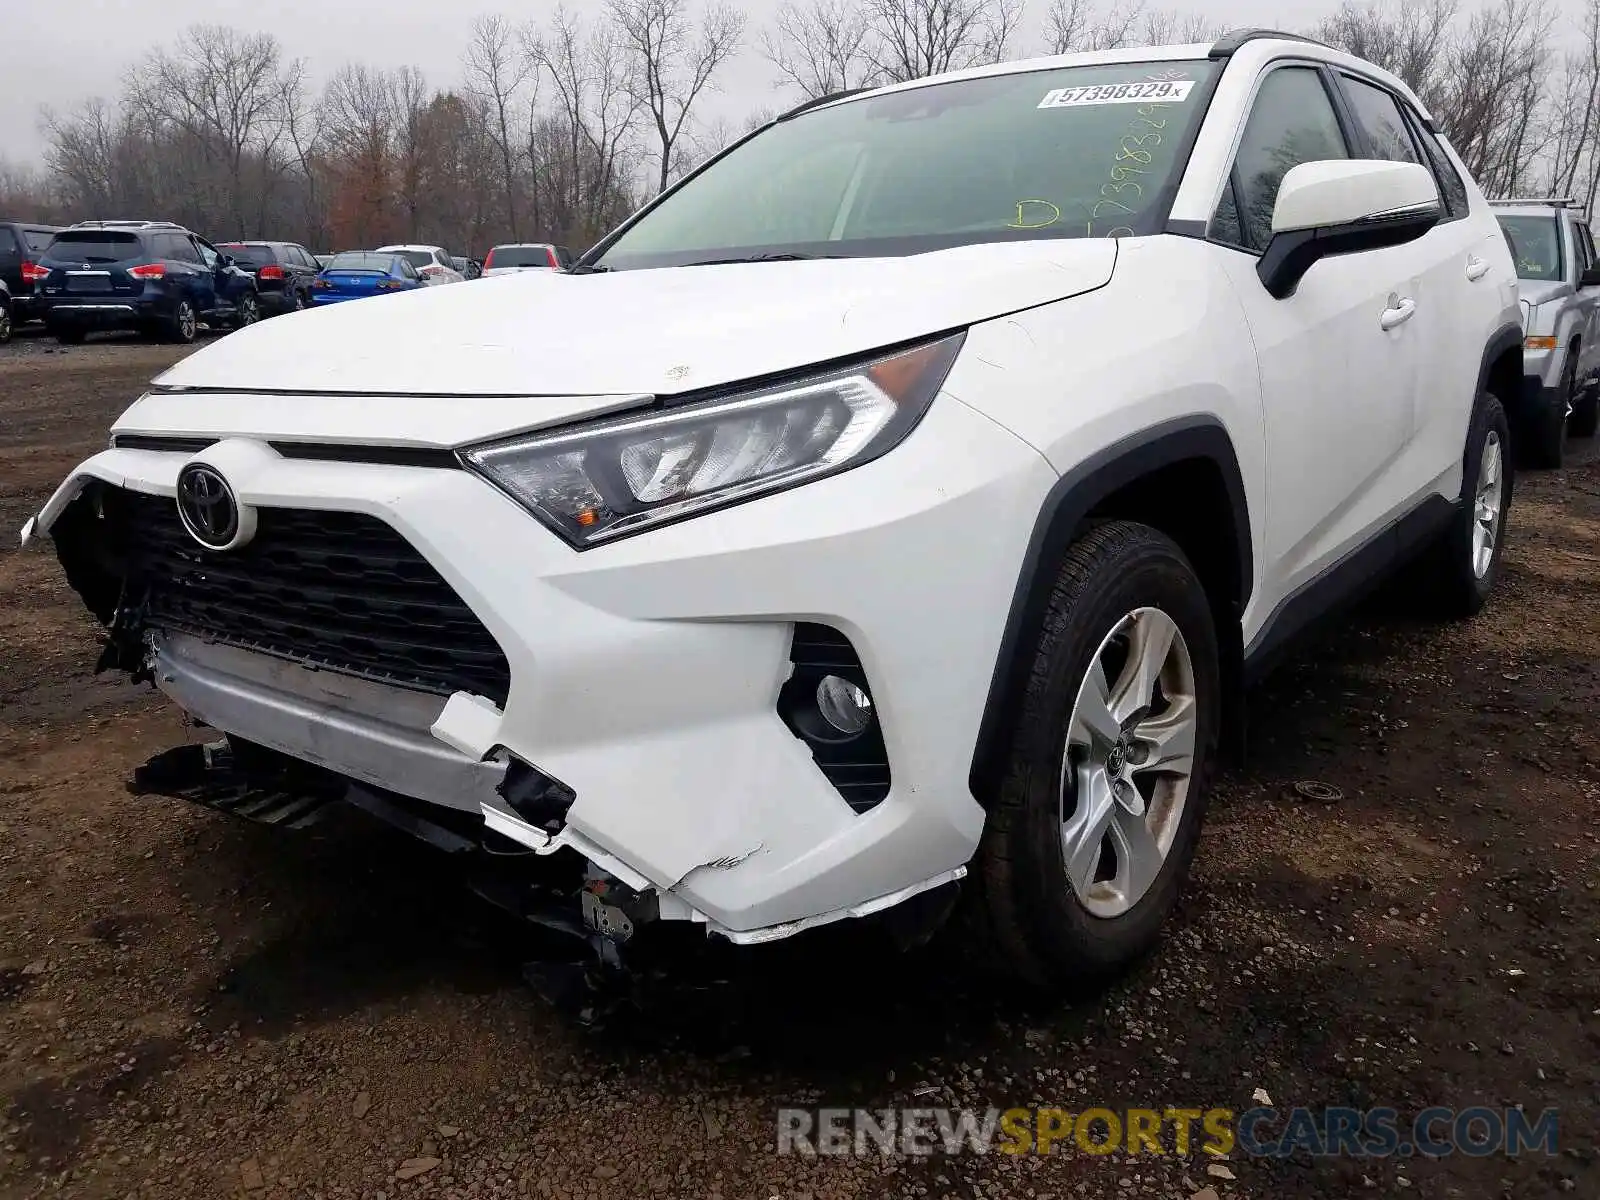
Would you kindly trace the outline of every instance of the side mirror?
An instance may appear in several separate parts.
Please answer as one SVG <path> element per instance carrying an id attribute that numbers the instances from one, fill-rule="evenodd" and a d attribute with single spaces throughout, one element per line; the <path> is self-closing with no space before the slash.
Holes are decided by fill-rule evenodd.
<path id="1" fill-rule="evenodd" d="M 1292 295 L 1307 272 L 1321 258 L 1406 244 L 1425 235 L 1443 215 L 1437 187 L 1429 170 L 1417 164 L 1367 160 L 1330 160 L 1299 164 L 1286 173 L 1280 186 L 1272 221 L 1273 235 L 1258 266 L 1258 274 L 1269 293 L 1280 300 Z"/>
<path id="2" fill-rule="evenodd" d="M 225 254 L 219 256 L 218 261 L 219 265 L 224 268 L 232 267 L 235 263 L 234 257 Z"/>
<path id="3" fill-rule="evenodd" d="M 1580 277 L 1578 284 L 1580 290 L 1600 287 L 1600 264 L 1586 269 Z"/>

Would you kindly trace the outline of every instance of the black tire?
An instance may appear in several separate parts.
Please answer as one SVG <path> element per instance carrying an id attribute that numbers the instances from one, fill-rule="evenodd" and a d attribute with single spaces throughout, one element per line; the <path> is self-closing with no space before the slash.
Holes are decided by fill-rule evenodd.
<path id="1" fill-rule="evenodd" d="M 260 318 L 260 307 L 257 298 L 252 294 L 246 294 L 236 304 L 236 314 L 231 324 L 233 329 L 237 330 L 258 322 Z"/>
<path id="2" fill-rule="evenodd" d="M 83 327 L 66 324 L 53 325 L 50 331 L 60 345 L 77 345 L 83 343 L 87 332 Z"/>
<path id="3" fill-rule="evenodd" d="M 303 311 L 309 307 L 309 297 L 303 290 L 296 289 L 293 294 L 293 311 Z"/>
<path id="4" fill-rule="evenodd" d="M 13 320 L 10 305 L 6 303 L 0 303 L 0 346 L 8 343 L 12 340 L 13 332 Z"/>
<path id="5" fill-rule="evenodd" d="M 192 344 L 197 336 L 198 318 L 191 302 L 185 299 L 179 301 L 165 325 L 166 339 L 175 344 Z"/>
<path id="6" fill-rule="evenodd" d="M 1510 442 L 1509 426 L 1501 401 L 1491 393 L 1482 393 L 1475 406 L 1464 449 L 1462 493 L 1449 526 L 1418 563 L 1415 577 L 1422 581 L 1430 610 L 1447 619 L 1463 619 L 1476 615 L 1485 605 L 1496 583 L 1503 555 L 1514 484 L 1510 456 L 1505 452 Z M 1479 494 L 1484 482 L 1483 467 L 1489 445 L 1498 444 L 1500 488 L 1492 551 L 1485 566 L 1479 562 L 1473 535 L 1480 524 Z"/>
<path id="7" fill-rule="evenodd" d="M 1567 424 L 1567 432 L 1570 437 L 1579 438 L 1592 438 L 1600 427 L 1600 385 L 1591 381 L 1581 399 L 1574 399 L 1573 408 Z"/>
<path id="8" fill-rule="evenodd" d="M 1147 525 L 1118 521 L 1095 526 L 1071 546 L 1060 569 L 1037 642 L 1003 781 L 992 798 L 967 897 L 966 926 L 999 972 L 1051 993 L 1116 974 L 1151 950 L 1178 898 L 1198 841 L 1220 729 L 1222 697 L 1218 642 L 1208 597 L 1183 552 L 1170 538 Z M 1080 688 L 1107 639 L 1129 613 L 1156 608 L 1176 625 L 1191 660 L 1196 715 L 1194 767 L 1187 783 L 1173 781 L 1182 805 L 1165 859 L 1140 898 L 1118 916 L 1095 915 L 1069 880 L 1063 839 L 1064 817 L 1081 803 L 1076 784 L 1063 791 L 1069 728 Z"/>
<path id="9" fill-rule="evenodd" d="M 1528 425 L 1525 451 L 1520 457 L 1526 466 L 1535 469 L 1558 469 L 1563 465 L 1564 445 L 1567 429 L 1567 411 L 1575 385 L 1576 371 L 1576 356 L 1571 354 L 1563 373 L 1563 381 L 1553 404 L 1534 415 Z"/>

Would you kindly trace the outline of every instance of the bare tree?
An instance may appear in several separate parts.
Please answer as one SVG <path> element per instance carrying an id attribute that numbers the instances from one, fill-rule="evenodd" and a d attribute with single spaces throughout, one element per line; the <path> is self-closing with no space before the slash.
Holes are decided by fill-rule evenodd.
<path id="1" fill-rule="evenodd" d="M 45 161 L 50 171 L 87 212 L 106 211 L 113 206 L 121 189 L 117 171 L 120 144 L 126 134 L 126 119 L 102 98 L 93 98 L 65 115 L 45 108 L 40 115 L 46 139 Z"/>
<path id="2" fill-rule="evenodd" d="M 1002 60 L 1023 16 L 1023 0 L 862 0 L 871 23 L 867 56 L 882 79 L 898 82 Z"/>
<path id="3" fill-rule="evenodd" d="M 540 122 L 539 137 L 547 143 L 553 142 L 561 149 L 562 194 L 555 197 L 569 240 L 597 237 L 602 232 L 618 192 L 625 184 L 639 119 L 640 102 L 626 85 L 630 62 L 629 47 L 620 32 L 607 21 L 589 26 L 563 7 L 556 12 L 547 36 L 536 46 L 558 104 L 552 122 Z"/>
<path id="4" fill-rule="evenodd" d="M 628 87 L 654 127 L 658 168 L 657 191 L 665 189 L 673 174 L 675 154 L 692 109 L 704 90 L 713 86 L 716 73 L 739 48 L 745 22 L 744 13 L 726 4 L 714 3 L 705 9 L 698 30 L 694 29 L 686 0 L 610 0 L 610 11 L 632 54 Z"/>
<path id="5" fill-rule="evenodd" d="M 1103 11 L 1091 0 L 1054 0 L 1046 15 L 1045 33 L 1047 46 L 1052 54 L 1061 54 L 1128 47 L 1136 41 L 1139 21 L 1145 14 L 1144 0 L 1122 0 Z"/>
<path id="6" fill-rule="evenodd" d="M 1320 23 L 1315 32 L 1319 39 L 1390 70 L 1407 84 L 1430 105 L 1444 83 L 1442 77 L 1453 44 L 1452 33 L 1458 9 L 1457 0 L 1406 0 L 1397 4 L 1383 0 L 1369 0 L 1362 4 L 1344 0 L 1340 7 Z"/>
<path id="7" fill-rule="evenodd" d="M 1600 98 L 1600 0 L 1588 0 L 1583 17 L 1581 46 L 1566 56 L 1554 104 L 1555 120 L 1548 189 L 1551 193 L 1584 197 L 1592 211 L 1600 175 L 1597 171 L 1597 143 L 1600 139 L 1600 116 L 1595 110 Z"/>
<path id="8" fill-rule="evenodd" d="M 778 71 L 784 82 L 794 86 L 807 100 L 873 84 L 878 80 L 876 68 L 865 52 L 870 28 L 869 15 L 851 0 L 812 0 L 806 5 L 790 2 L 780 6 L 772 29 L 761 34 L 761 53 Z"/>
<path id="9" fill-rule="evenodd" d="M 531 81 L 534 93 L 528 102 L 530 110 L 537 105 L 538 75 L 537 60 L 517 51 L 514 30 L 500 15 L 481 16 L 474 24 L 465 62 L 467 91 L 489 105 L 504 192 L 507 225 L 513 242 L 520 238 L 516 199 L 516 171 L 511 129 L 521 94 Z"/>
<path id="10" fill-rule="evenodd" d="M 253 150 L 259 154 L 274 142 L 279 131 L 283 86 L 280 74 L 281 50 L 276 38 L 263 34 L 247 35 L 226 27 L 200 24 L 186 29 L 170 50 L 158 49 L 129 74 L 129 100 L 152 124 L 182 131 L 210 158 L 219 161 L 226 173 L 227 211 L 237 234 L 245 229 L 246 161 Z"/>

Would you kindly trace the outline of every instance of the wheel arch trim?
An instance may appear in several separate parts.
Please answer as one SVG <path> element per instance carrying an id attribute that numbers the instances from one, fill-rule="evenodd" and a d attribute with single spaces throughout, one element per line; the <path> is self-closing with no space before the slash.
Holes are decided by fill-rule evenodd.
<path id="1" fill-rule="evenodd" d="M 1477 390 L 1474 397 L 1486 390 L 1493 364 L 1507 352 L 1516 351 L 1520 357 L 1524 336 L 1521 325 L 1507 323 L 1501 326 L 1487 341 L 1480 364 Z M 1502 401 L 1516 404 L 1518 397 L 1514 396 L 1509 398 L 1502 397 Z M 1518 378 L 1523 373 L 1519 365 Z"/>
<path id="2" fill-rule="evenodd" d="M 1236 603 L 1241 614 L 1254 587 L 1253 533 L 1243 478 L 1231 437 L 1219 419 L 1206 413 L 1172 419 L 1117 441 L 1062 475 L 1043 500 L 1022 560 L 994 666 L 969 773 L 969 785 L 979 803 L 1001 772 L 1009 728 L 1013 727 L 1027 665 L 1031 632 L 1043 617 L 1057 566 L 1100 502 L 1139 479 L 1184 462 L 1204 461 L 1218 469 L 1230 505 L 1239 572 Z"/>

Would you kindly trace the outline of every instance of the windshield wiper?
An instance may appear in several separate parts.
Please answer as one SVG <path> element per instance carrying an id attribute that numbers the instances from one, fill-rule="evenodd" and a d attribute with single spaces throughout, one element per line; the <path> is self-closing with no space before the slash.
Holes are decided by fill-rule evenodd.
<path id="1" fill-rule="evenodd" d="M 761 253 L 751 255 L 696 261 L 681 265 L 691 266 L 722 265 L 761 262 L 792 261 L 827 259 L 835 259 L 845 257 L 840 255 L 826 255 L 803 253 Z"/>
<path id="2" fill-rule="evenodd" d="M 566 273 L 572 275 L 585 275 L 595 273 L 604 273 L 609 272 L 613 269 L 603 265 L 578 263 L 566 269 Z"/>

